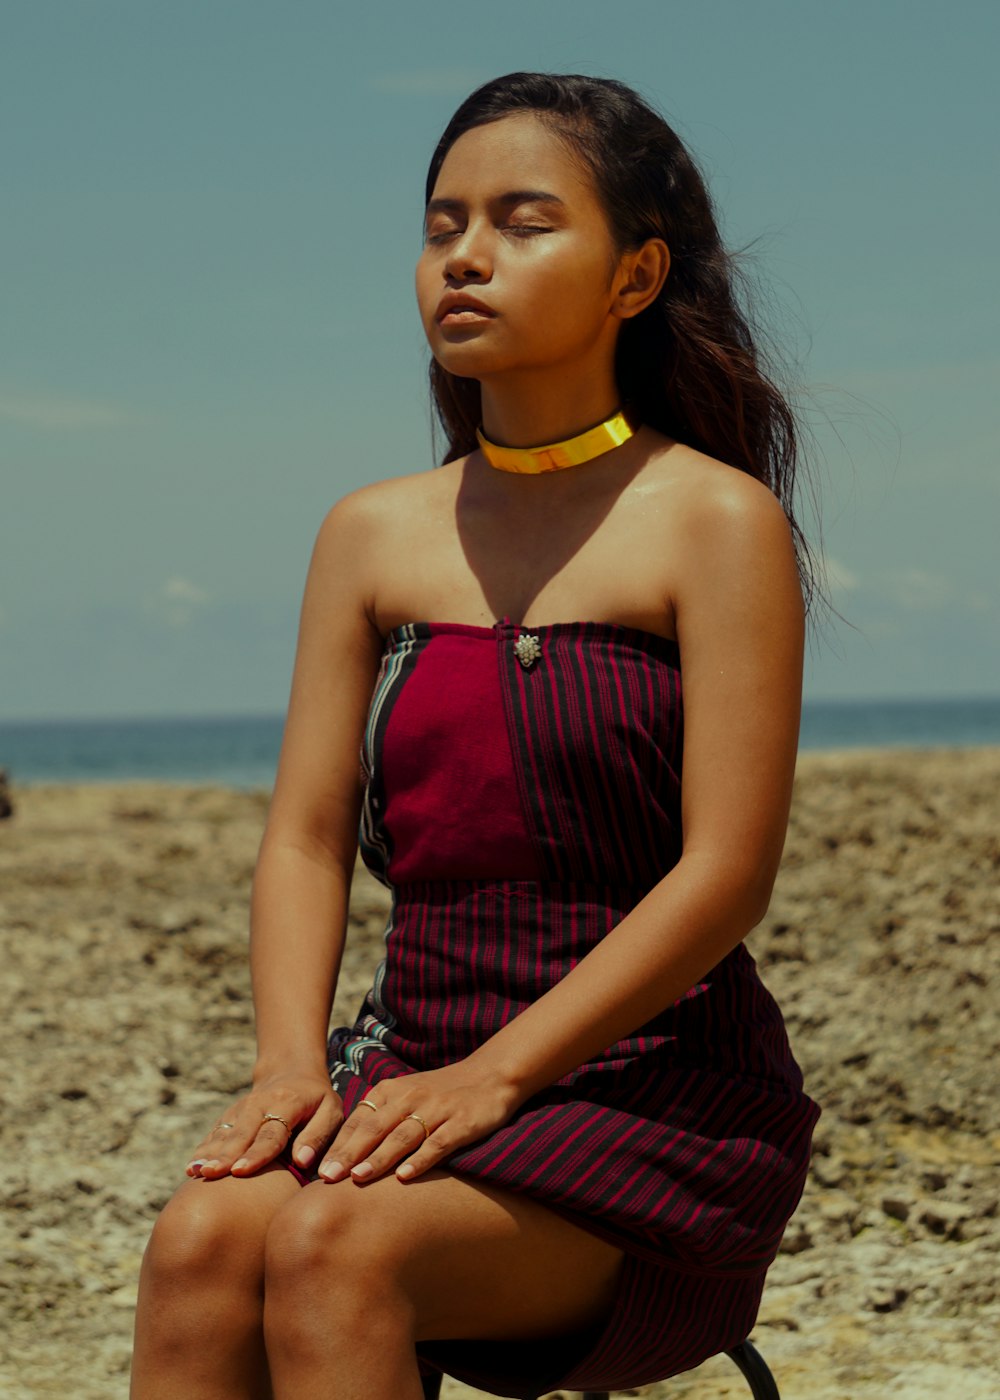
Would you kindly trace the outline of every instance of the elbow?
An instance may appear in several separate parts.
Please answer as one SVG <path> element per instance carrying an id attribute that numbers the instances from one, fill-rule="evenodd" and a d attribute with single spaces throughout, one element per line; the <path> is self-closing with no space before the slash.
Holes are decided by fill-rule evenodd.
<path id="1" fill-rule="evenodd" d="M 769 909 L 775 880 L 773 875 L 766 880 L 755 882 L 748 892 L 747 911 L 748 916 L 747 933 L 763 921 Z"/>
<path id="2" fill-rule="evenodd" d="M 748 933 L 763 920 L 769 910 L 778 868 L 772 860 L 750 858 L 734 859 L 731 852 L 726 857 L 716 854 L 702 862 L 692 858 L 693 853 L 681 858 L 702 867 L 700 881 L 728 928 L 738 926 L 743 930 L 741 937 Z"/>
<path id="3" fill-rule="evenodd" d="M 741 937 L 745 936 L 763 920 L 769 909 L 774 881 L 754 871 L 727 881 L 724 903 L 727 907 L 727 921 L 741 929 Z"/>
<path id="4" fill-rule="evenodd" d="M 758 858 L 742 864 L 736 873 L 736 885 L 740 904 L 748 932 L 763 920 L 769 909 L 777 874 L 777 865 L 769 860 Z"/>

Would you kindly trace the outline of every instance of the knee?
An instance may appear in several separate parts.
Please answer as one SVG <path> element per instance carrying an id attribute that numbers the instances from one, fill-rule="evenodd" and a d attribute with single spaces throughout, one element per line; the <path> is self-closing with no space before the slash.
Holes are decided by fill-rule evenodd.
<path id="1" fill-rule="evenodd" d="M 166 1205 L 155 1223 L 145 1252 L 144 1269 L 154 1284 L 190 1288 L 202 1281 L 208 1282 L 223 1271 L 230 1277 L 241 1272 L 241 1266 L 249 1263 L 250 1248 L 246 1229 L 231 1194 L 213 1189 L 216 1183 L 190 1183 L 181 1187 Z"/>
<path id="2" fill-rule="evenodd" d="M 396 1338 L 412 1321 L 412 1305 L 400 1286 L 390 1232 L 381 1224 L 370 1187 L 362 1189 L 350 1183 L 310 1185 L 279 1211 L 271 1221 L 266 1238 L 264 1256 L 264 1328 L 269 1354 L 302 1356 L 335 1343 L 336 1338 L 382 1335 Z"/>
<path id="3" fill-rule="evenodd" d="M 346 1233 L 348 1212 L 340 1209 L 339 1192 L 327 1185 L 315 1185 L 305 1189 L 275 1214 L 266 1234 L 264 1264 L 267 1295 L 300 1282 L 311 1283 L 320 1272 L 337 1273 Z"/>
<path id="4" fill-rule="evenodd" d="M 393 1273 L 388 1234 L 382 1225 L 369 1188 L 360 1188 L 349 1182 L 333 1185 L 318 1184 L 308 1187 L 276 1213 L 269 1227 L 265 1245 L 265 1287 L 268 1298 L 302 1289 L 313 1290 L 319 1287 L 326 1294 L 343 1290 L 356 1300 L 364 1298 L 368 1279 L 383 1292 Z"/>

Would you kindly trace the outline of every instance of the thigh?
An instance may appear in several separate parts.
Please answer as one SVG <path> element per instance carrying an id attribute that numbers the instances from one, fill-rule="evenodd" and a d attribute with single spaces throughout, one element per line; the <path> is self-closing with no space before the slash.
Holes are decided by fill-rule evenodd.
<path id="1" fill-rule="evenodd" d="M 603 1321 L 614 1297 L 625 1258 L 622 1250 L 531 1197 L 434 1167 L 409 1183 L 390 1175 L 360 1186 L 353 1179 L 310 1185 L 276 1219 L 275 1230 L 305 1230 L 327 1247 L 330 1266 L 359 1286 L 384 1291 L 390 1281 L 408 1296 L 418 1341 L 437 1338 L 526 1339 L 574 1331 Z"/>

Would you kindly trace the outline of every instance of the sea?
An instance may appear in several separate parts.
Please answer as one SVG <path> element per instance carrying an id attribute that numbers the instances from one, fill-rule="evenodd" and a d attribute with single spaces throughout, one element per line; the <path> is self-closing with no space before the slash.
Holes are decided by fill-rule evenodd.
<path id="1" fill-rule="evenodd" d="M 269 790 L 273 785 L 285 717 L 281 715 L 24 721 L 0 721 L 0 765 L 11 785 L 151 780 Z M 800 751 L 882 747 L 936 748 L 1000 745 L 1000 697 L 995 698 L 805 701 L 800 732 Z"/>

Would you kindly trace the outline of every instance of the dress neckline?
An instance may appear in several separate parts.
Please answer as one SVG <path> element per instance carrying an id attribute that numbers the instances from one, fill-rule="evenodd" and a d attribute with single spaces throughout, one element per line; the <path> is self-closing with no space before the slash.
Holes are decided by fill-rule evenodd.
<path id="1" fill-rule="evenodd" d="M 406 637 L 431 636 L 431 629 L 437 632 L 450 632 L 493 639 L 502 631 L 538 635 L 540 639 L 563 632 L 585 636 L 617 635 L 623 641 L 642 642 L 655 648 L 661 648 L 675 658 L 679 653 L 678 641 L 644 629 L 610 621 L 582 620 L 561 621 L 543 624 L 515 624 L 506 616 L 492 624 L 472 624 L 442 620 L 416 620 L 398 624 L 387 631 L 384 640 L 386 644 Z"/>

